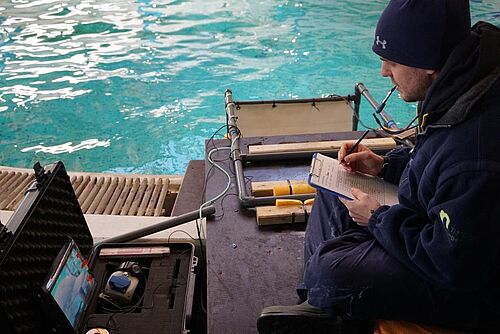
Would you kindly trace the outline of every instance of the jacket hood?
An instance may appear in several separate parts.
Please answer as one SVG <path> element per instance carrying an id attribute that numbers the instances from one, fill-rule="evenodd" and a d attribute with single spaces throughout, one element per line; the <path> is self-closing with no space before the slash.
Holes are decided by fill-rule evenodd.
<path id="1" fill-rule="evenodd" d="M 463 121 L 467 118 L 476 102 L 481 98 L 498 79 L 500 75 L 500 29 L 494 25 L 486 22 L 478 22 L 472 27 L 470 36 L 462 42 L 454 49 L 437 78 L 430 88 L 423 102 L 420 106 L 422 111 L 419 115 L 420 130 L 424 130 L 427 125 L 449 126 L 457 124 Z"/>

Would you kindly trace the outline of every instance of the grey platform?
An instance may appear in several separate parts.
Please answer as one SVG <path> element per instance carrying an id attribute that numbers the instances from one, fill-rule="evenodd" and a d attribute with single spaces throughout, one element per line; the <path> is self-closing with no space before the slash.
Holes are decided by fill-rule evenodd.
<path id="1" fill-rule="evenodd" d="M 305 225 L 300 225 L 259 228 L 256 223 L 255 211 L 241 208 L 236 195 L 237 191 L 233 173 L 232 184 L 228 194 L 216 202 L 216 215 L 207 220 L 207 279 L 208 333 L 214 334 L 257 333 L 256 321 L 263 307 L 273 305 L 290 305 L 297 302 L 296 287 L 301 281 L 303 270 L 303 245 Z M 310 158 L 302 161 L 290 161 L 253 163 L 243 169 L 248 180 L 257 181 L 288 179 L 305 179 L 309 168 Z M 273 144 L 278 143 L 329 140 L 356 139 L 361 132 L 348 132 L 331 134 L 299 136 L 242 138 L 242 152 L 246 154 L 246 149 L 249 144 Z M 228 180 L 220 171 L 210 167 L 210 163 L 205 160 L 205 170 L 207 182 L 206 199 L 213 198 L 223 190 Z M 213 156 L 218 160 L 223 160 L 221 164 L 225 170 L 234 172 L 234 167 L 228 158 L 228 151 L 220 151 Z M 217 146 L 229 146 L 229 140 L 217 140 L 213 142 Z M 212 142 L 207 142 L 207 153 L 213 146 Z"/>

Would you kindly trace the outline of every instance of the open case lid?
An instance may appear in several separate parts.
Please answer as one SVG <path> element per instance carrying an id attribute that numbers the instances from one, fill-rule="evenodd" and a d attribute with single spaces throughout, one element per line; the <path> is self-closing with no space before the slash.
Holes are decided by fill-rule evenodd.
<path id="1" fill-rule="evenodd" d="M 58 162 L 42 168 L 39 163 L 34 165 L 36 180 L 26 192 L 24 198 L 5 226 L 0 227 L 0 325 L 3 333 L 42 333 L 44 326 L 42 316 L 37 304 L 33 302 L 33 295 L 36 291 L 35 287 L 40 285 L 48 274 L 54 260 L 69 238 L 75 240 L 83 255 L 88 258 L 92 250 L 93 240 L 67 173 L 62 162 Z"/>

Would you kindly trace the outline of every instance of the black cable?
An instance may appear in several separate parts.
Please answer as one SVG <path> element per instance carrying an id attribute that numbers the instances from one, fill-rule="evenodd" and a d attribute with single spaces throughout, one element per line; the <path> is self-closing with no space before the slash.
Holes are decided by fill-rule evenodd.
<path id="1" fill-rule="evenodd" d="M 415 116 L 415 118 L 411 120 L 405 128 L 401 130 L 392 130 L 383 126 L 378 118 L 377 119 L 376 113 L 373 113 L 373 116 L 378 125 L 380 126 L 382 130 L 388 134 L 392 135 L 396 134 L 400 134 L 406 131 L 417 127 L 417 125 L 411 126 L 414 121 L 417 120 L 417 119 L 419 115 Z"/>
<path id="2" fill-rule="evenodd" d="M 173 234 L 178 233 L 180 232 L 185 234 L 191 239 L 194 241 L 196 241 L 198 240 L 190 235 L 190 234 L 183 230 L 177 229 L 179 230 L 175 230 L 171 232 L 167 238 L 167 244 L 170 243 L 170 239 Z"/>
<path id="3" fill-rule="evenodd" d="M 224 216 L 224 208 L 223 203 L 226 197 L 227 198 L 229 196 L 238 196 L 238 194 L 234 193 L 228 193 L 224 195 L 221 200 L 221 208 L 222 214 L 217 216 L 214 216 L 214 220 L 217 221 L 221 220 Z"/>
<path id="4" fill-rule="evenodd" d="M 225 125 L 223 125 L 214 132 L 208 140 L 207 143 L 207 149 L 211 147 L 208 146 L 212 145 L 213 148 L 216 148 L 214 141 L 215 136 L 223 129 L 227 126 Z"/>
<path id="5" fill-rule="evenodd" d="M 353 112 L 353 114 L 357 121 L 366 129 L 368 129 L 377 133 L 379 132 L 378 129 L 373 128 L 367 125 L 363 122 L 358 114 L 356 114 L 355 109 L 352 107 L 351 102 L 350 100 L 349 100 L 344 96 L 339 95 L 335 94 L 330 94 L 329 97 L 335 97 L 340 98 L 346 102 Z"/>

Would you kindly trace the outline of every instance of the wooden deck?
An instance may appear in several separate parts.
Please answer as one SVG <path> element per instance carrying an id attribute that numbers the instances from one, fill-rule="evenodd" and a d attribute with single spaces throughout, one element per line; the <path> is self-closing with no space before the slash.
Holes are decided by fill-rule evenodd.
<path id="1" fill-rule="evenodd" d="M 83 212 L 85 214 L 119 215 L 134 216 L 169 216 L 177 194 L 179 190 L 183 177 L 175 175 L 153 175 L 68 172 L 72 184 Z M 6 210 L 11 211 L 15 210 L 23 197 L 25 191 L 34 180 L 34 170 L 0 166 L 0 210 Z"/>

